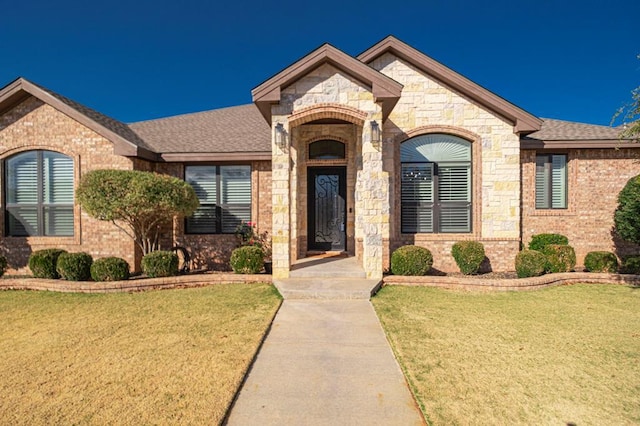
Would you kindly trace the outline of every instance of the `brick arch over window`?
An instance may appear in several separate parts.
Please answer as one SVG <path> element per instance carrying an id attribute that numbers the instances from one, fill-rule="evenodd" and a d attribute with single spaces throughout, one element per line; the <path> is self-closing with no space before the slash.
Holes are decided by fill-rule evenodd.
<path id="1" fill-rule="evenodd" d="M 430 125 L 419 127 L 403 133 L 394 138 L 394 154 L 397 169 L 401 176 L 403 168 L 400 150 L 402 143 L 421 136 L 437 135 L 437 134 L 454 136 L 470 143 L 471 155 L 470 171 L 471 175 L 471 205 L 470 232 L 443 233 L 436 227 L 431 235 L 436 239 L 441 235 L 448 240 L 453 235 L 458 234 L 464 239 L 481 237 L 482 185 L 482 150 L 481 137 L 471 131 L 453 126 Z M 398 212 L 402 212 L 402 176 L 395 183 L 396 200 L 395 204 Z M 401 214 L 395 215 L 397 229 L 406 233 L 408 228 L 402 224 Z"/>
<path id="2" fill-rule="evenodd" d="M 296 111 L 289 118 L 289 126 L 294 127 L 317 120 L 326 119 L 331 119 L 340 120 L 354 124 L 358 126 L 363 126 L 367 116 L 366 113 L 355 108 L 339 104 L 326 103 L 324 104 L 319 104 Z"/>

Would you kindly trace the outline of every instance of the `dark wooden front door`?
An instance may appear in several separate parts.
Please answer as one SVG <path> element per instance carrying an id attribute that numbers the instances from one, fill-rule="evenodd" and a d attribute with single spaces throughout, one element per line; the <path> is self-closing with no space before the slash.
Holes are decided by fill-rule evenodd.
<path id="1" fill-rule="evenodd" d="M 346 250 L 346 172 L 345 167 L 309 167 L 308 172 L 308 250 L 341 251 Z"/>

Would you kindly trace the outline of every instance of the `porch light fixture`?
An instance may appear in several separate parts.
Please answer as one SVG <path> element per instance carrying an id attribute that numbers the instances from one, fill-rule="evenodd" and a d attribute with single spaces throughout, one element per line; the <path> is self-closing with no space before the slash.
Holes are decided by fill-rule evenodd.
<path id="1" fill-rule="evenodd" d="M 275 142 L 278 147 L 282 149 L 285 147 L 286 141 L 286 132 L 282 123 L 277 123 L 275 127 Z"/>
<path id="2" fill-rule="evenodd" d="M 381 134 L 379 124 L 374 120 L 370 122 L 371 128 L 371 143 L 376 146 L 380 145 L 381 139 Z"/>

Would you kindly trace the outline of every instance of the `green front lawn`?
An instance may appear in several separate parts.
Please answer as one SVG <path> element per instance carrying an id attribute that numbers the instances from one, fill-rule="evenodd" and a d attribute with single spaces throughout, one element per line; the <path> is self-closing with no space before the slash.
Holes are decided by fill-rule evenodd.
<path id="1" fill-rule="evenodd" d="M 628 425 L 640 423 L 640 289 L 613 285 L 573 285 L 528 292 L 483 293 L 456 292 L 424 287 L 384 287 L 373 300 L 374 305 L 412 389 L 428 421 L 433 424 L 609 424 Z"/>
<path id="2" fill-rule="evenodd" d="M 0 291 L 0 420 L 4 424 L 216 424 L 221 421 L 280 303 L 280 297 L 271 285 L 220 285 L 205 288 L 110 294 L 68 294 L 44 292 Z"/>

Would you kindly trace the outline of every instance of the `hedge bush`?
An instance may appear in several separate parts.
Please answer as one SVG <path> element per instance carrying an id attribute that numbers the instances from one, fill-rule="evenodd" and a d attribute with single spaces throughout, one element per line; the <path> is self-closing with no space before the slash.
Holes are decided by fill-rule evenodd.
<path id="1" fill-rule="evenodd" d="M 640 221 L 637 220 L 640 215 L 640 175 L 634 177 L 629 180 L 621 191 L 618 196 L 618 206 L 614 214 L 615 233 L 623 239 L 623 240 L 637 244 L 640 244 Z"/>
<path id="2" fill-rule="evenodd" d="M 614 273 L 618 271 L 618 266 L 619 266 L 617 258 L 614 253 L 606 251 L 594 251 L 588 253 L 585 257 L 584 261 L 584 265 L 587 271 L 592 272 L 605 272 Z"/>
<path id="3" fill-rule="evenodd" d="M 2 277 L 6 271 L 8 267 L 8 263 L 6 257 L 2 256 L 0 256 L 0 277 Z"/>
<path id="4" fill-rule="evenodd" d="M 553 273 L 568 272 L 574 270 L 576 262 L 576 256 L 573 247 L 567 245 L 551 244 L 544 247 L 542 251 L 546 258 L 545 272 Z"/>
<path id="5" fill-rule="evenodd" d="M 544 254 L 535 250 L 522 250 L 517 255 L 515 261 L 515 269 L 519 278 L 525 278 L 539 276 L 544 274 L 547 260 Z"/>
<path id="6" fill-rule="evenodd" d="M 175 253 L 168 251 L 154 251 L 143 256 L 141 264 L 142 270 L 144 274 L 151 278 L 160 277 L 165 277 L 178 275 L 178 269 L 179 261 L 178 257 Z"/>
<path id="7" fill-rule="evenodd" d="M 60 255 L 67 252 L 63 249 L 45 249 L 36 251 L 31 254 L 28 261 L 29 268 L 35 278 L 58 279 L 60 276 L 57 271 L 57 262 Z"/>
<path id="8" fill-rule="evenodd" d="M 433 258 L 431 253 L 427 248 L 411 245 L 410 245 L 400 247 L 393 252 L 391 258 L 391 271 L 394 275 L 415 276 L 425 275 L 430 270 L 433 263 Z"/>
<path id="9" fill-rule="evenodd" d="M 453 257 L 461 272 L 466 275 L 477 274 L 481 265 L 485 258 L 485 253 L 483 244 L 476 241 L 463 241 L 453 244 L 451 252 Z"/>
<path id="10" fill-rule="evenodd" d="M 92 255 L 82 252 L 77 253 L 63 253 L 58 257 L 56 269 L 62 279 L 72 281 L 87 281 L 91 276 L 90 271 L 93 261 Z"/>
<path id="11" fill-rule="evenodd" d="M 626 258 L 623 263 L 622 270 L 624 273 L 629 274 L 640 274 L 640 256 L 632 256 Z"/>
<path id="12" fill-rule="evenodd" d="M 260 272 L 264 265 L 264 253 L 260 246 L 242 246 L 233 250 L 230 260 L 230 264 L 234 272 L 238 274 L 255 274 Z"/>
<path id="13" fill-rule="evenodd" d="M 90 272 L 91 276 L 94 281 L 114 281 L 127 280 L 130 275 L 130 271 L 129 264 L 124 259 L 116 257 L 105 257 L 107 258 L 96 259 L 91 266 Z"/>
<path id="14" fill-rule="evenodd" d="M 560 234 L 546 233 L 534 235 L 533 236 L 528 248 L 531 250 L 541 251 L 547 246 L 552 244 L 561 245 L 568 245 L 568 238 L 565 236 Z"/>

